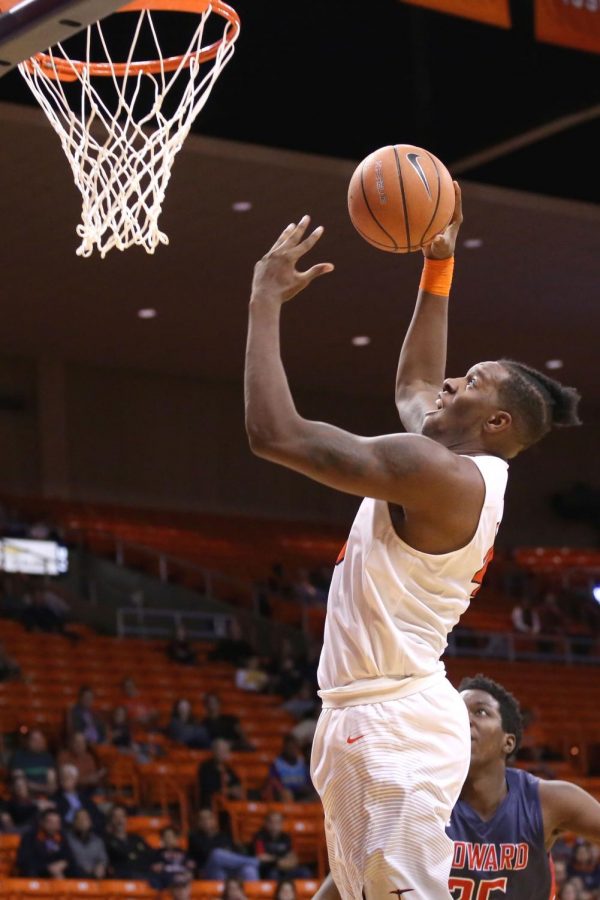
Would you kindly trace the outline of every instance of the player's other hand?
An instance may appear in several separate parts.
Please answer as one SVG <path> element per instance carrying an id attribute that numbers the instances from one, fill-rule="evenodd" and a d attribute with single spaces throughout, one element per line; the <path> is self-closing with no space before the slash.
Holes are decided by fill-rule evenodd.
<path id="1" fill-rule="evenodd" d="M 297 225 L 293 223 L 286 227 L 269 251 L 255 264 L 252 288 L 252 300 L 263 299 L 282 304 L 296 295 L 318 277 L 333 271 L 334 267 L 331 263 L 319 263 L 304 271 L 298 271 L 296 266 L 300 259 L 317 243 L 323 232 L 321 225 L 314 229 L 308 236 L 304 237 L 311 218 L 306 214 Z"/>
<path id="2" fill-rule="evenodd" d="M 443 259 L 448 258 L 454 255 L 455 246 L 459 230 L 463 220 L 461 191 L 458 182 L 454 181 L 455 201 L 455 208 L 451 221 L 443 232 L 435 237 L 431 243 L 423 247 L 423 253 L 426 258 L 439 259 Z"/>

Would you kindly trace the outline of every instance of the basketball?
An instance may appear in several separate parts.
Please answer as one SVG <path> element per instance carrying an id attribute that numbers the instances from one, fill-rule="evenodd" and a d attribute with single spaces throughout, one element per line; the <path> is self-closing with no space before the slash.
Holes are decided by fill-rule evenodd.
<path id="1" fill-rule="evenodd" d="M 378 249 L 398 253 L 404 253 L 420 250 L 448 225 L 454 211 L 455 197 L 451 175 L 441 161 L 425 149 L 405 144 L 385 146 L 373 152 L 362 161 L 353 173 L 348 190 L 348 208 L 351 221 L 360 235 Z"/>

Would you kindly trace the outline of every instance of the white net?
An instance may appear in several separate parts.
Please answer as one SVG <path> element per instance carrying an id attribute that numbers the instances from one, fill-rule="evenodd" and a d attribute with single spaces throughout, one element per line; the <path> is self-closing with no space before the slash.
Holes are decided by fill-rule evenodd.
<path id="1" fill-rule="evenodd" d="M 123 70 L 112 61 L 101 23 L 88 26 L 85 36 L 85 59 L 74 63 L 61 43 L 50 49 L 44 57 L 34 57 L 18 67 L 58 135 L 82 197 L 82 220 L 76 229 L 81 241 L 76 253 L 87 258 L 96 248 L 103 258 L 113 247 L 122 250 L 139 244 L 151 255 L 158 245 L 168 243 L 168 236 L 159 229 L 158 222 L 174 160 L 221 71 L 233 54 L 237 29 L 227 24 L 224 38 L 211 59 L 199 62 L 206 23 L 212 11 L 210 4 L 199 16 L 199 22 L 187 49 L 174 71 L 167 71 L 151 11 L 139 11 L 129 54 Z M 135 71 L 136 50 L 144 28 L 146 45 L 151 34 L 159 64 L 159 72 Z M 106 58 L 108 78 L 93 76 L 92 49 L 99 43 Z"/>

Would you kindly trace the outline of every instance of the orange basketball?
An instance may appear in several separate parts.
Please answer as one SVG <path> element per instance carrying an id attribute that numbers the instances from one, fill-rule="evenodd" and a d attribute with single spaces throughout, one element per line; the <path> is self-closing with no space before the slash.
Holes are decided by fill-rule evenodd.
<path id="1" fill-rule="evenodd" d="M 378 249 L 399 253 L 415 251 L 428 243 L 448 225 L 454 211 L 455 199 L 452 177 L 442 162 L 428 151 L 411 145 L 400 144 L 382 148 L 372 153 L 363 160 L 352 175 L 348 192 L 348 205 L 351 221 L 360 235 Z"/>

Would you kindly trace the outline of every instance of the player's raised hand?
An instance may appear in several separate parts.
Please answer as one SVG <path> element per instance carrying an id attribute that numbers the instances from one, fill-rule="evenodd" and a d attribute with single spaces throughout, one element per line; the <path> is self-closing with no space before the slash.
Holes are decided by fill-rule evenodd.
<path id="1" fill-rule="evenodd" d="M 454 181 L 455 201 L 455 208 L 451 221 L 443 232 L 435 237 L 431 243 L 423 247 L 423 253 L 426 258 L 439 259 L 449 258 L 454 254 L 456 242 L 459 230 L 463 220 L 461 191 L 458 182 Z"/>
<path id="2" fill-rule="evenodd" d="M 323 232 L 322 226 L 317 227 L 305 238 L 305 234 L 311 219 L 307 214 L 297 224 L 293 223 L 287 226 L 267 253 L 255 264 L 252 288 L 252 299 L 265 298 L 282 304 L 296 295 L 318 277 L 333 271 L 334 267 L 332 263 L 319 263 L 304 271 L 298 271 L 296 266 L 300 259 L 317 243 Z"/>

